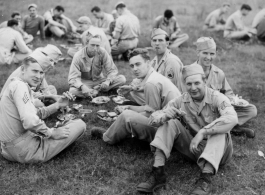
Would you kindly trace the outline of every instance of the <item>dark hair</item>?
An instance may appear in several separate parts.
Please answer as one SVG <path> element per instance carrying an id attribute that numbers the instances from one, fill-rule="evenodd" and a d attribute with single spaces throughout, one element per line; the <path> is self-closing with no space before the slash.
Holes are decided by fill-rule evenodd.
<path id="1" fill-rule="evenodd" d="M 12 20 L 8 20 L 7 25 L 9 27 L 11 27 L 15 25 L 18 25 L 18 21 L 14 19 L 10 19 Z"/>
<path id="2" fill-rule="evenodd" d="M 135 56 L 140 55 L 145 61 L 150 60 L 150 58 L 148 50 L 144 48 L 137 48 L 132 51 L 128 53 L 128 58 L 130 59 Z"/>
<path id="3" fill-rule="evenodd" d="M 167 9 L 166 11 L 165 9 L 164 16 L 164 17 L 169 19 L 170 18 L 174 16 L 173 12 L 172 11 L 172 10 Z"/>
<path id="4" fill-rule="evenodd" d="M 202 78 L 202 81 L 206 83 L 207 80 L 205 74 L 200 74 Z M 184 80 L 185 83 L 187 78 L 187 76 Z M 183 78 L 182 77 L 182 79 L 183 79 Z"/>
<path id="5" fill-rule="evenodd" d="M 54 9 L 60 12 L 62 11 L 63 13 L 65 11 L 63 7 L 58 5 L 58 7 L 57 5 Z"/>
<path id="6" fill-rule="evenodd" d="M 245 9 L 246 10 L 251 11 L 252 9 L 248 4 L 244 4 L 241 6 L 241 10 Z"/>
<path id="7" fill-rule="evenodd" d="M 18 15 L 19 17 L 20 13 L 16 11 L 11 14 L 11 18 L 13 18 Z"/>
<path id="8" fill-rule="evenodd" d="M 119 3 L 116 7 L 116 11 L 118 8 L 125 8 L 127 6 L 123 3 Z"/>
<path id="9" fill-rule="evenodd" d="M 32 62 L 30 63 L 38 63 L 37 60 L 29 56 L 25 58 L 22 63 L 24 65 L 27 67 L 31 64 L 28 63 Z"/>
<path id="10" fill-rule="evenodd" d="M 91 13 L 92 12 L 96 11 L 94 12 L 100 12 L 102 10 L 97 6 L 96 6 L 91 9 Z"/>

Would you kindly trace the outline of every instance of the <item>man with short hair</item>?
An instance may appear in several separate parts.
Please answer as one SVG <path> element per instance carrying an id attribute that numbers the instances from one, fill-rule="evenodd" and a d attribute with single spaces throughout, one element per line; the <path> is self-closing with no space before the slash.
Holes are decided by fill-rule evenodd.
<path id="1" fill-rule="evenodd" d="M 3 28 L 0 29 L 0 64 L 11 64 L 12 62 L 16 63 L 20 62 L 32 52 L 30 48 L 28 47 L 23 39 L 21 34 L 18 29 L 19 29 L 19 25 L 17 20 L 12 19 L 8 21 L 7 27 Z M 15 49 L 15 51 L 11 51 Z"/>
<path id="2" fill-rule="evenodd" d="M 149 142 L 153 140 L 156 130 L 156 129 L 148 124 L 148 118 L 153 111 L 160 110 L 166 106 L 169 101 L 181 95 L 180 91 L 177 88 L 169 79 L 158 73 L 153 69 L 150 63 L 150 57 L 147 49 L 137 48 L 130 53 L 129 60 L 130 69 L 136 78 L 142 81 L 144 90 L 145 104 L 141 106 L 135 106 L 129 105 L 120 107 L 123 111 L 118 117 L 116 121 L 109 127 L 107 131 L 101 128 L 95 128 L 91 129 L 92 136 L 98 136 L 102 137 L 104 141 L 110 144 L 116 144 L 124 139 L 132 137 Z"/>
<path id="3" fill-rule="evenodd" d="M 34 107 L 31 87 L 35 88 L 41 81 L 42 76 L 44 73 L 42 66 L 37 62 L 42 61 L 50 61 L 50 59 L 43 55 L 38 51 L 34 51 L 31 57 L 25 59 L 21 68 L 22 74 L 18 77 L 14 77 L 4 92 L 0 102 L 0 131 L 1 153 L 4 158 L 10 161 L 25 163 L 39 163 L 48 161 L 71 144 L 84 133 L 86 126 L 82 120 L 70 120 L 60 127 L 48 128 L 43 120 L 61 108 L 63 108 L 69 105 L 69 100 L 74 100 L 74 97 L 68 91 L 59 97 L 55 103 L 47 107 L 38 108 Z"/>
<path id="4" fill-rule="evenodd" d="M 113 34 L 111 53 L 113 56 L 117 56 L 124 53 L 137 47 L 138 42 L 138 38 L 140 34 L 140 23 L 138 18 L 128 10 L 124 2 L 119 2 L 115 7 L 119 16 L 116 21 L 115 28 Z"/>
<path id="5" fill-rule="evenodd" d="M 156 18 L 154 23 L 153 28 L 160 28 L 167 32 L 168 35 L 170 40 L 170 48 L 177 48 L 182 44 L 188 40 L 189 38 L 188 34 L 182 34 L 181 31 L 180 27 L 172 11 L 172 10 L 167 9 L 164 13 L 164 16 L 161 15 Z"/>
<path id="6" fill-rule="evenodd" d="M 64 14 L 65 11 L 63 7 L 58 5 L 53 9 L 51 9 L 45 12 L 44 16 L 45 24 L 45 31 L 46 35 L 50 36 L 52 34 L 58 37 L 61 37 L 67 35 L 65 34 L 74 33 L 76 32 L 76 28 L 71 20 L 67 17 Z"/>
<path id="7" fill-rule="evenodd" d="M 108 39 L 106 35 L 103 30 L 97 27 L 93 26 L 91 21 L 89 17 L 85 16 L 81 16 L 77 21 L 78 25 L 79 23 L 78 30 L 78 31 L 82 33 L 80 36 L 80 40 L 82 44 L 82 46 L 81 47 L 69 48 L 68 52 L 67 52 L 70 57 L 73 57 L 77 51 L 86 46 L 90 38 L 94 36 L 99 35 L 100 36 L 102 40 L 101 45 L 110 55 L 111 51 L 111 47 Z"/>
<path id="8" fill-rule="evenodd" d="M 224 30 L 226 21 L 225 20 L 224 16 L 228 11 L 230 7 L 230 4 L 226 2 L 224 3 L 223 3 L 222 7 L 215 10 L 210 13 L 206 18 L 204 24 L 203 29 L 209 31 L 219 31 Z"/>
<path id="9" fill-rule="evenodd" d="M 45 38 L 44 27 L 44 20 L 42 16 L 38 15 L 37 14 L 37 5 L 35 4 L 30 4 L 28 7 L 29 15 L 27 15 L 23 18 L 22 23 L 21 25 L 23 30 L 34 37 L 36 37 L 39 30 L 40 33 L 40 37 L 43 39 Z"/>
<path id="10" fill-rule="evenodd" d="M 258 40 L 263 41 L 261 42 L 265 42 L 265 8 L 264 8 L 260 10 L 256 15 L 253 20 L 252 25 L 252 29 L 253 27 L 252 31 L 257 35 Z"/>
<path id="11" fill-rule="evenodd" d="M 50 85 L 49 86 L 45 78 L 45 74 L 57 63 L 59 59 L 62 54 L 61 52 L 56 46 L 48 44 L 46 47 L 42 48 L 38 48 L 34 51 L 39 51 L 39 55 L 38 56 L 39 58 L 35 60 L 45 60 L 43 61 L 38 61 L 38 62 L 42 68 L 44 73 L 40 83 L 32 90 L 34 91 L 33 95 L 36 99 L 40 96 L 47 95 L 57 95 L 57 91 L 55 87 L 56 86 Z M 0 100 L 3 95 L 4 92 L 14 77 L 20 77 L 22 74 L 22 67 L 20 66 L 9 76 L 4 85 L 1 91 L 0 96 Z M 32 56 L 30 55 L 33 59 L 35 55 Z M 39 56 L 40 56 L 43 55 L 42 59 Z M 47 58 L 44 58 L 45 55 L 46 57 Z M 50 60 L 45 59 L 48 58 Z"/>
<path id="12" fill-rule="evenodd" d="M 238 10 L 228 17 L 227 21 L 226 22 L 224 33 L 224 38 L 230 39 L 241 40 L 249 40 L 252 35 L 250 29 L 244 25 L 243 18 L 244 17 L 246 17 L 252 9 L 248 4 L 243 4 L 240 9 L 241 10 Z"/>
<path id="13" fill-rule="evenodd" d="M 208 37 L 200 37 L 196 43 L 198 60 L 194 64 L 201 65 L 204 71 L 206 78 L 206 84 L 208 87 L 219 91 L 228 97 L 230 100 L 232 102 L 235 95 L 228 82 L 223 71 L 219 68 L 214 65 L 213 66 L 213 62 L 216 57 L 216 43 L 212 38 Z M 242 126 L 248 121 L 253 118 L 257 116 L 257 109 L 255 105 L 251 104 L 243 107 L 241 106 L 233 105 L 236 112 L 238 116 L 238 123 L 235 127 L 231 132 L 237 134 L 244 134 L 250 138 L 255 138 L 255 131 L 250 128 Z"/>
<path id="14" fill-rule="evenodd" d="M 91 9 L 92 14 L 94 15 L 97 20 L 95 26 L 102 29 L 104 32 L 109 38 L 108 37 L 109 41 L 111 39 L 111 35 L 109 31 L 110 24 L 114 19 L 112 15 L 104 12 L 97 6 L 96 6 Z"/>
<path id="15" fill-rule="evenodd" d="M 173 146 L 182 154 L 189 159 L 197 163 L 201 170 L 201 174 L 191 195 L 208 195 L 212 194 L 212 183 L 211 185 L 212 176 L 217 173 L 220 166 L 225 164 L 231 160 L 233 151 L 232 140 L 230 134 L 230 130 L 238 123 L 237 115 L 228 98 L 219 92 L 207 87 L 205 81 L 205 76 L 202 67 L 198 65 L 192 65 L 188 66 L 184 66 L 182 73 L 187 90 L 187 92 L 169 102 L 165 109 L 153 113 L 150 118 L 150 124 L 158 127 L 154 140 L 151 143 L 151 149 L 154 153 L 154 163 L 152 169 L 151 176 L 144 182 L 137 186 L 137 191 L 141 192 L 152 193 L 155 189 L 166 185 L 165 162 L 170 156 Z"/>
<path id="16" fill-rule="evenodd" d="M 78 97 L 91 97 L 99 91 L 108 91 L 122 85 L 126 82 L 126 78 L 122 75 L 118 75 L 118 70 L 111 57 L 104 48 L 100 47 L 102 39 L 98 36 L 96 36 L 91 38 L 86 46 L 77 52 L 74 56 L 70 69 L 68 78 L 68 82 L 70 86 L 70 92 Z M 106 74 L 106 76 L 102 74 Z"/>

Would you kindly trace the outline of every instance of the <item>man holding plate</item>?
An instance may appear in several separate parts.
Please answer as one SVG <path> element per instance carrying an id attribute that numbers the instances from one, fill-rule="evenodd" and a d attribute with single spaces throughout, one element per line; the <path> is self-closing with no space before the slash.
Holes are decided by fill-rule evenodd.
<path id="1" fill-rule="evenodd" d="M 238 117 L 238 125 L 230 132 L 237 134 L 244 134 L 250 138 L 255 138 L 255 131 L 249 127 L 241 126 L 257 115 L 257 109 L 255 105 L 249 104 L 246 100 L 240 99 L 234 94 L 227 80 L 223 71 L 211 63 L 216 57 L 216 43 L 212 38 L 208 37 L 200 37 L 196 43 L 198 60 L 193 64 L 197 64 L 201 65 L 205 73 L 206 79 L 206 85 L 211 88 L 219 91 L 224 94 L 229 98 L 237 113 Z M 182 90 L 185 91 L 185 89 Z"/>

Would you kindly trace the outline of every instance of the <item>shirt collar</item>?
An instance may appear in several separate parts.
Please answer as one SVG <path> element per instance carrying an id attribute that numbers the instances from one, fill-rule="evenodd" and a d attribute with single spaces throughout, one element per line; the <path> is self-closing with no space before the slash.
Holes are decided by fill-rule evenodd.
<path id="1" fill-rule="evenodd" d="M 154 68 L 151 67 L 148 72 L 144 79 L 143 78 L 142 83 L 145 83 L 151 74 L 155 71 Z"/>
<path id="2" fill-rule="evenodd" d="M 154 60 L 155 65 L 159 63 L 159 65 L 163 63 L 166 59 L 169 54 L 171 53 L 169 49 L 166 49 L 166 50 L 163 56 L 159 62 L 158 61 L 157 54 L 155 57 L 153 60 Z"/>

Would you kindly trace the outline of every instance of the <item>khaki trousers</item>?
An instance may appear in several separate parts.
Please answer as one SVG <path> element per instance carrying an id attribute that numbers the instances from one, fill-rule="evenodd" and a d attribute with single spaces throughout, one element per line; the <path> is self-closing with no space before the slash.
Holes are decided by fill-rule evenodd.
<path id="1" fill-rule="evenodd" d="M 104 91 L 108 91 L 112 89 L 122 85 L 125 84 L 126 80 L 126 78 L 122 75 L 117 75 L 112 81 L 109 87 Z M 92 88 L 100 84 L 105 81 L 106 81 L 106 78 L 103 78 L 95 81 L 89 80 L 83 80 L 82 78 L 81 82 L 89 88 Z M 74 87 L 70 87 L 69 92 L 70 92 L 76 96 L 79 97 L 84 97 L 81 90 L 82 89 L 78 89 Z"/>
<path id="2" fill-rule="evenodd" d="M 128 40 L 121 40 L 116 44 L 111 47 L 111 52 L 112 56 L 114 56 L 119 55 L 124 53 L 128 50 L 136 48 L 138 44 L 138 38 L 134 38 L 136 39 Z"/>
<path id="3" fill-rule="evenodd" d="M 140 140 L 146 141 L 150 143 L 153 139 L 155 135 L 157 128 L 153 127 L 148 124 L 149 119 L 140 113 L 130 110 L 125 110 L 109 128 L 103 135 L 103 140 L 108 143 L 111 144 L 115 144 L 127 138 L 132 138 L 132 137 L 136 138 Z"/>
<path id="4" fill-rule="evenodd" d="M 131 91 L 130 94 L 134 101 L 140 105 L 143 106 L 145 105 L 145 96 L 143 91 L 137 92 L 139 91 Z"/>
<path id="5" fill-rule="evenodd" d="M 70 132 L 69 137 L 61 140 L 56 140 L 48 138 L 44 138 L 37 135 L 29 131 L 12 141 L 7 143 L 1 143 L 2 154 L 4 158 L 8 160 L 23 163 L 36 163 L 45 162 L 49 160 L 59 153 L 71 144 L 78 138 L 83 134 L 86 129 L 86 124 L 82 120 L 78 119 L 79 120 L 72 120 L 65 124 L 65 125 L 69 126 Z M 61 128 L 63 127 L 58 127 Z"/>
<path id="6" fill-rule="evenodd" d="M 247 105 L 249 106 L 243 107 L 234 106 L 235 111 L 237 112 L 238 118 L 238 125 L 242 125 L 248 121 L 249 120 L 257 116 L 257 109 L 255 105 L 251 104 Z"/>
<path id="7" fill-rule="evenodd" d="M 207 140 L 203 140 L 198 146 L 198 151 L 195 153 L 190 152 L 189 148 L 193 137 L 186 128 L 182 125 L 180 121 L 176 119 L 172 119 L 157 129 L 157 131 L 154 139 L 151 143 L 152 151 L 155 151 L 155 148 L 162 150 L 167 158 L 169 158 L 171 152 L 173 147 L 177 149 L 181 153 L 185 156 L 194 161 L 198 164 L 201 169 L 203 169 L 205 163 L 208 162 L 213 166 L 216 172 L 218 171 L 219 165 L 222 165 L 230 161 L 232 156 L 233 150 L 232 142 L 230 134 L 220 134 L 209 136 Z"/>
<path id="8" fill-rule="evenodd" d="M 182 44 L 188 40 L 189 38 L 188 34 L 179 34 L 181 35 L 177 35 L 177 37 L 170 41 L 170 46 L 168 46 L 172 49 L 177 48 Z"/>

